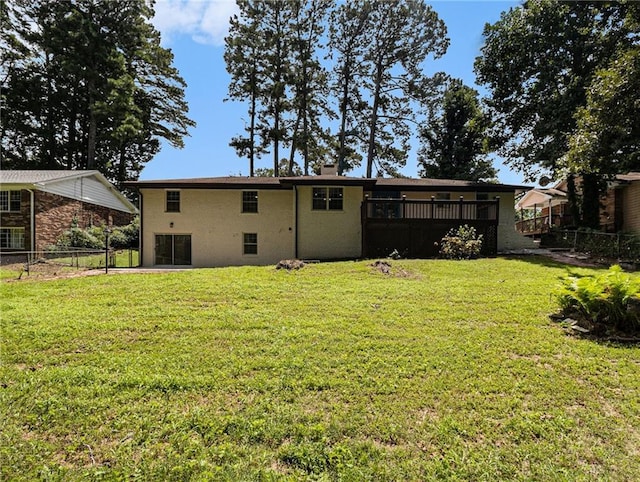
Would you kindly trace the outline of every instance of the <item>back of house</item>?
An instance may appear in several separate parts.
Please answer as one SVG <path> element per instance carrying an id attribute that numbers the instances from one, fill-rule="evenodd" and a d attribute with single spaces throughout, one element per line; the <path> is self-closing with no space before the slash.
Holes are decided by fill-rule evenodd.
<path id="1" fill-rule="evenodd" d="M 437 254 L 437 243 L 449 229 L 465 224 L 473 225 L 485 238 L 485 254 L 492 254 L 505 250 L 531 246 L 527 240 L 517 235 L 514 228 L 514 195 L 526 187 L 452 180 L 357 178 L 325 173 L 317 176 L 277 177 L 227 177 L 140 181 L 127 183 L 138 190 L 141 219 L 141 262 L 143 266 L 181 266 L 204 267 L 239 265 L 265 265 L 291 258 L 321 260 L 385 256 L 395 250 L 408 257 L 426 257 Z"/>

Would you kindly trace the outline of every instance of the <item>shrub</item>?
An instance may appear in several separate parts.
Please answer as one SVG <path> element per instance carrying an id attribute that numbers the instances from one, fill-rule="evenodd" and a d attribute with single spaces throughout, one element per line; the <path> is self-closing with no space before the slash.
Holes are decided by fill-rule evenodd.
<path id="1" fill-rule="evenodd" d="M 483 239 L 483 235 L 477 235 L 475 228 L 464 225 L 457 228 L 452 228 L 441 241 L 440 246 L 440 255 L 447 259 L 469 259 L 478 257 L 481 250 Z"/>
<path id="2" fill-rule="evenodd" d="M 57 247 L 67 248 L 72 247 L 76 248 L 99 249 L 104 249 L 105 245 L 105 226 L 94 226 L 83 229 L 77 227 L 77 222 L 74 221 L 71 228 L 65 231 L 58 240 L 56 244 Z M 116 249 L 133 248 L 138 248 L 139 232 L 139 219 L 137 216 L 131 223 L 125 226 L 115 226 L 110 228 L 109 241 L 109 246 Z"/>
<path id="3" fill-rule="evenodd" d="M 72 247 L 76 248 L 99 249 L 104 249 L 104 238 L 96 237 L 95 233 L 76 227 L 71 227 L 70 229 L 65 231 L 57 241 L 56 246 L 62 248 L 67 248 Z"/>
<path id="4" fill-rule="evenodd" d="M 640 279 L 635 279 L 623 271 L 620 266 L 614 265 L 605 273 L 593 276 L 578 277 L 569 275 L 563 279 L 561 289 L 557 296 L 562 311 L 565 315 L 582 317 L 596 324 L 600 324 L 626 332 L 637 332 L 640 328 L 640 312 L 638 308 L 640 304 Z"/>

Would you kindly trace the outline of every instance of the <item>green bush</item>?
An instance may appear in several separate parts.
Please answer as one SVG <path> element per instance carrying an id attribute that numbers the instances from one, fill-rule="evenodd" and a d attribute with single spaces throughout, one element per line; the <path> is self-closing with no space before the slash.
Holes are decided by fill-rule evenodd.
<path id="1" fill-rule="evenodd" d="M 63 248 L 69 248 L 104 249 L 105 245 L 105 230 L 106 226 L 93 226 L 83 229 L 77 227 L 77 222 L 74 221 L 71 228 L 65 231 L 57 241 L 56 247 Z M 110 228 L 109 239 L 109 246 L 116 249 L 137 248 L 139 241 L 139 218 L 135 217 L 131 223 L 125 226 L 115 226 Z"/>
<path id="2" fill-rule="evenodd" d="M 104 249 L 104 238 L 98 237 L 93 233 L 88 230 L 86 230 L 76 227 L 71 227 L 70 229 L 65 231 L 57 241 L 56 246 L 60 248 L 71 248 Z"/>
<path id="3" fill-rule="evenodd" d="M 562 282 L 562 286 L 557 298 L 563 313 L 569 316 L 580 316 L 594 323 L 603 325 L 627 332 L 637 332 L 640 328 L 640 279 L 635 279 L 623 271 L 620 266 L 614 265 L 606 272 L 600 275 L 579 277 L 574 275 L 568 275 Z"/>
<path id="4" fill-rule="evenodd" d="M 470 259 L 478 257 L 482 248 L 483 236 L 477 234 L 475 228 L 465 225 L 456 228 L 452 228 L 441 241 L 440 246 L 440 254 L 443 258 L 450 259 Z"/>

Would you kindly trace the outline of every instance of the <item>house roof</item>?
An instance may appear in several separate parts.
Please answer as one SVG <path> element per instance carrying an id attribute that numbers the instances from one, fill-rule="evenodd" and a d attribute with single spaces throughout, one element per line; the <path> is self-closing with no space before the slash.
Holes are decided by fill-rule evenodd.
<path id="1" fill-rule="evenodd" d="M 618 180 L 631 182 L 636 181 L 640 181 L 640 172 L 629 172 L 629 173 L 621 175 L 617 175 L 616 178 Z"/>
<path id="2" fill-rule="evenodd" d="M 271 177 L 220 177 L 160 180 L 138 181 L 133 181 L 125 183 L 126 186 L 139 189 L 144 188 L 177 189 L 187 188 L 194 189 L 283 189 L 279 178 Z"/>
<path id="3" fill-rule="evenodd" d="M 30 189 L 46 192 L 81 201 L 125 212 L 135 213 L 138 209 L 121 193 L 97 170 L 2 170 L 0 174 L 0 184 L 3 188 Z"/>
<path id="4" fill-rule="evenodd" d="M 409 191 L 414 190 L 422 190 L 435 188 L 439 190 L 456 191 L 468 191 L 470 190 L 484 192 L 504 192 L 525 191 L 531 189 L 530 187 L 515 185 L 510 185 L 494 183 L 478 182 L 462 180 L 436 179 L 429 178 L 380 178 L 375 180 L 375 187 L 378 189 L 401 189 Z"/>
<path id="5" fill-rule="evenodd" d="M 546 207 L 549 205 L 554 206 L 566 203 L 567 201 L 567 193 L 558 189 L 554 188 L 545 189 L 541 188 L 537 188 L 529 191 L 516 203 L 516 209 L 528 209 L 538 207 Z"/>
<path id="6" fill-rule="evenodd" d="M 526 193 L 516 204 L 516 209 L 528 209 L 536 207 L 545 207 L 549 205 L 554 206 L 568 202 L 566 188 L 567 179 L 562 179 L 552 188 L 545 189 L 543 188 L 535 188 Z M 640 181 L 640 172 L 630 172 L 626 174 L 619 174 L 615 176 L 615 180 L 624 183 Z"/>
<path id="7" fill-rule="evenodd" d="M 290 189 L 295 185 L 322 185 L 361 186 L 366 190 L 385 190 L 400 189 L 410 191 L 432 189 L 454 191 L 506 192 L 525 191 L 530 187 L 510 185 L 473 182 L 469 181 L 433 179 L 395 178 L 364 178 L 330 175 L 316 175 L 318 176 L 274 177 L 220 177 L 204 178 L 157 180 L 128 182 L 124 185 L 137 188 L 171 188 L 210 189 L 248 189 L 252 188 L 271 189 Z"/>
<path id="8" fill-rule="evenodd" d="M 0 172 L 0 184 L 33 184 L 40 183 L 45 184 L 50 182 L 91 175 L 99 171 L 82 171 L 60 170 L 4 170 Z"/>

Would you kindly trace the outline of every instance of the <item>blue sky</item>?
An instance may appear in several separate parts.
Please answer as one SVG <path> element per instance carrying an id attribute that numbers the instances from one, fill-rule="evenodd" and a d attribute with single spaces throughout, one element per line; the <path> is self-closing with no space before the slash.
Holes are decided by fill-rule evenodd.
<path id="1" fill-rule="evenodd" d="M 246 117 L 246 107 L 240 103 L 222 101 L 226 97 L 229 79 L 223 59 L 224 43 L 229 16 L 236 11 L 235 0 L 157 0 L 153 22 L 162 34 L 163 45 L 174 52 L 174 63 L 187 83 L 186 98 L 189 104 L 189 115 L 198 125 L 190 131 L 183 149 L 177 149 L 165 144 L 160 153 L 144 167 L 140 178 L 144 180 L 239 175 L 248 175 L 248 161 L 237 157 L 234 150 L 228 145 L 231 138 L 242 131 Z M 468 85 L 476 87 L 473 63 L 482 45 L 482 33 L 485 23 L 492 23 L 499 19 L 500 13 L 521 3 L 517 1 L 486 1 L 435 1 L 430 3 L 447 26 L 450 46 L 445 57 L 427 62 L 426 71 L 443 71 L 452 76 L 460 78 Z M 511 171 L 496 160 L 500 182 L 521 185 L 524 176 Z M 410 154 L 404 174 L 417 177 L 416 154 L 415 149 Z M 272 162 L 269 156 L 257 161 L 257 167 L 270 167 Z M 360 176 L 362 172 L 354 171 L 351 175 Z"/>

